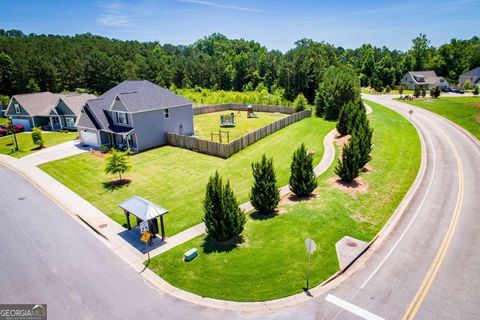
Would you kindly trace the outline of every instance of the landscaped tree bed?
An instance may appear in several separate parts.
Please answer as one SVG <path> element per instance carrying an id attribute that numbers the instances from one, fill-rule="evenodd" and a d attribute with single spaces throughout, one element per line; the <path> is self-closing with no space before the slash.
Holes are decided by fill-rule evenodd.
<path id="1" fill-rule="evenodd" d="M 243 243 L 229 246 L 219 246 L 209 241 L 205 241 L 204 236 L 197 237 L 152 259 L 148 267 L 175 286 L 202 296 L 239 301 L 257 301 L 275 299 L 302 292 L 305 282 L 307 259 L 304 243 L 305 238 L 312 238 L 317 244 L 317 249 L 311 258 L 310 282 L 314 287 L 339 270 L 334 244 L 346 235 L 368 242 L 376 235 L 395 210 L 415 179 L 420 165 L 420 143 L 414 127 L 404 118 L 395 112 L 371 102 L 367 102 L 375 110 L 369 117 L 374 130 L 374 146 L 371 161 L 356 183 L 343 185 L 333 171 L 333 166 L 318 179 L 318 187 L 308 200 L 300 201 L 296 198 L 283 199 L 277 215 L 264 216 L 254 213 L 250 214 L 243 233 Z M 182 262 L 183 253 L 192 247 L 199 248 L 199 256 L 191 262 Z M 285 185 L 285 172 L 281 172 L 280 185 Z M 284 151 L 290 159 L 292 150 Z M 312 150 L 309 142 L 307 148 Z M 299 142 L 306 139 L 301 137 Z M 317 156 L 314 163 L 318 163 Z"/>

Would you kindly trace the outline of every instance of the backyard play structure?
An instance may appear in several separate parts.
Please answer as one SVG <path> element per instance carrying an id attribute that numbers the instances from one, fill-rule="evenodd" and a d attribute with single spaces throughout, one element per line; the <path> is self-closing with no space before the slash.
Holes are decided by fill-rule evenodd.
<path id="1" fill-rule="evenodd" d="M 223 127 L 235 127 L 235 115 L 233 112 L 230 114 L 224 114 L 220 115 L 220 126 Z"/>

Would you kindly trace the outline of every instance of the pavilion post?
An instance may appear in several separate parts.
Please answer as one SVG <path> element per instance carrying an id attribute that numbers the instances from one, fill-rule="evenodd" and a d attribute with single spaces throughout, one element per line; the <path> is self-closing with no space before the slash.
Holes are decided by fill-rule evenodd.
<path id="1" fill-rule="evenodd" d="M 126 215 L 127 220 L 127 224 L 128 230 L 131 230 L 130 215 L 130 213 L 126 210 L 124 210 L 124 211 Z"/>
<path id="2" fill-rule="evenodd" d="M 165 238 L 165 230 L 164 226 L 163 215 L 161 215 L 160 218 L 161 225 L 162 239 L 163 241 Z"/>

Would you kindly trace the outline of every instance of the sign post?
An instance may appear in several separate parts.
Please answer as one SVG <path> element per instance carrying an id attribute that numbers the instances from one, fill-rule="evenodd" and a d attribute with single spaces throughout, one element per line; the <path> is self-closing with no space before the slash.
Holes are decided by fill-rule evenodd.
<path id="1" fill-rule="evenodd" d="M 149 231 L 148 221 L 142 221 L 140 224 L 140 231 L 142 235 L 141 237 L 141 241 L 145 242 L 146 245 L 145 250 L 147 253 L 148 259 L 150 262 L 150 258 L 148 248 L 148 242 L 149 242 L 151 237 L 151 233 Z"/>
<path id="2" fill-rule="evenodd" d="M 308 255 L 308 267 L 307 271 L 306 288 L 307 292 L 309 289 L 309 284 L 310 266 L 310 257 L 312 253 L 316 250 L 316 245 L 312 238 L 308 238 L 306 239 L 305 240 L 305 244 Z"/>

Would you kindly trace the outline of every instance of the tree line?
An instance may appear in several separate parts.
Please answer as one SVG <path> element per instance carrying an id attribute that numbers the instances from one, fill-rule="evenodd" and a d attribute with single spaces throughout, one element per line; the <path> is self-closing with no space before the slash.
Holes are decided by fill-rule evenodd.
<path id="1" fill-rule="evenodd" d="M 162 45 L 157 42 L 124 41 L 97 36 L 89 33 L 71 36 L 24 34 L 18 30 L 0 30 L 0 94 L 10 96 L 18 93 L 42 91 L 83 91 L 102 93 L 125 79 L 146 79 L 166 88 L 193 88 L 198 87 L 216 90 L 237 91 L 266 91 L 292 102 L 301 93 L 312 105 L 319 86 L 327 75 L 328 66 L 350 65 L 359 76 L 362 86 L 370 86 L 380 91 L 385 87 L 398 84 L 401 77 L 406 71 L 430 69 L 454 83 L 462 73 L 480 65 L 480 37 L 474 37 L 468 40 L 452 39 L 449 43 L 434 48 L 424 33 L 413 40 L 411 48 L 406 52 L 365 44 L 355 49 L 347 49 L 324 42 L 317 42 L 310 39 L 302 39 L 296 42 L 294 48 L 284 53 L 277 50 L 269 50 L 258 42 L 239 39 L 229 39 L 224 35 L 216 33 L 188 45 Z"/>

